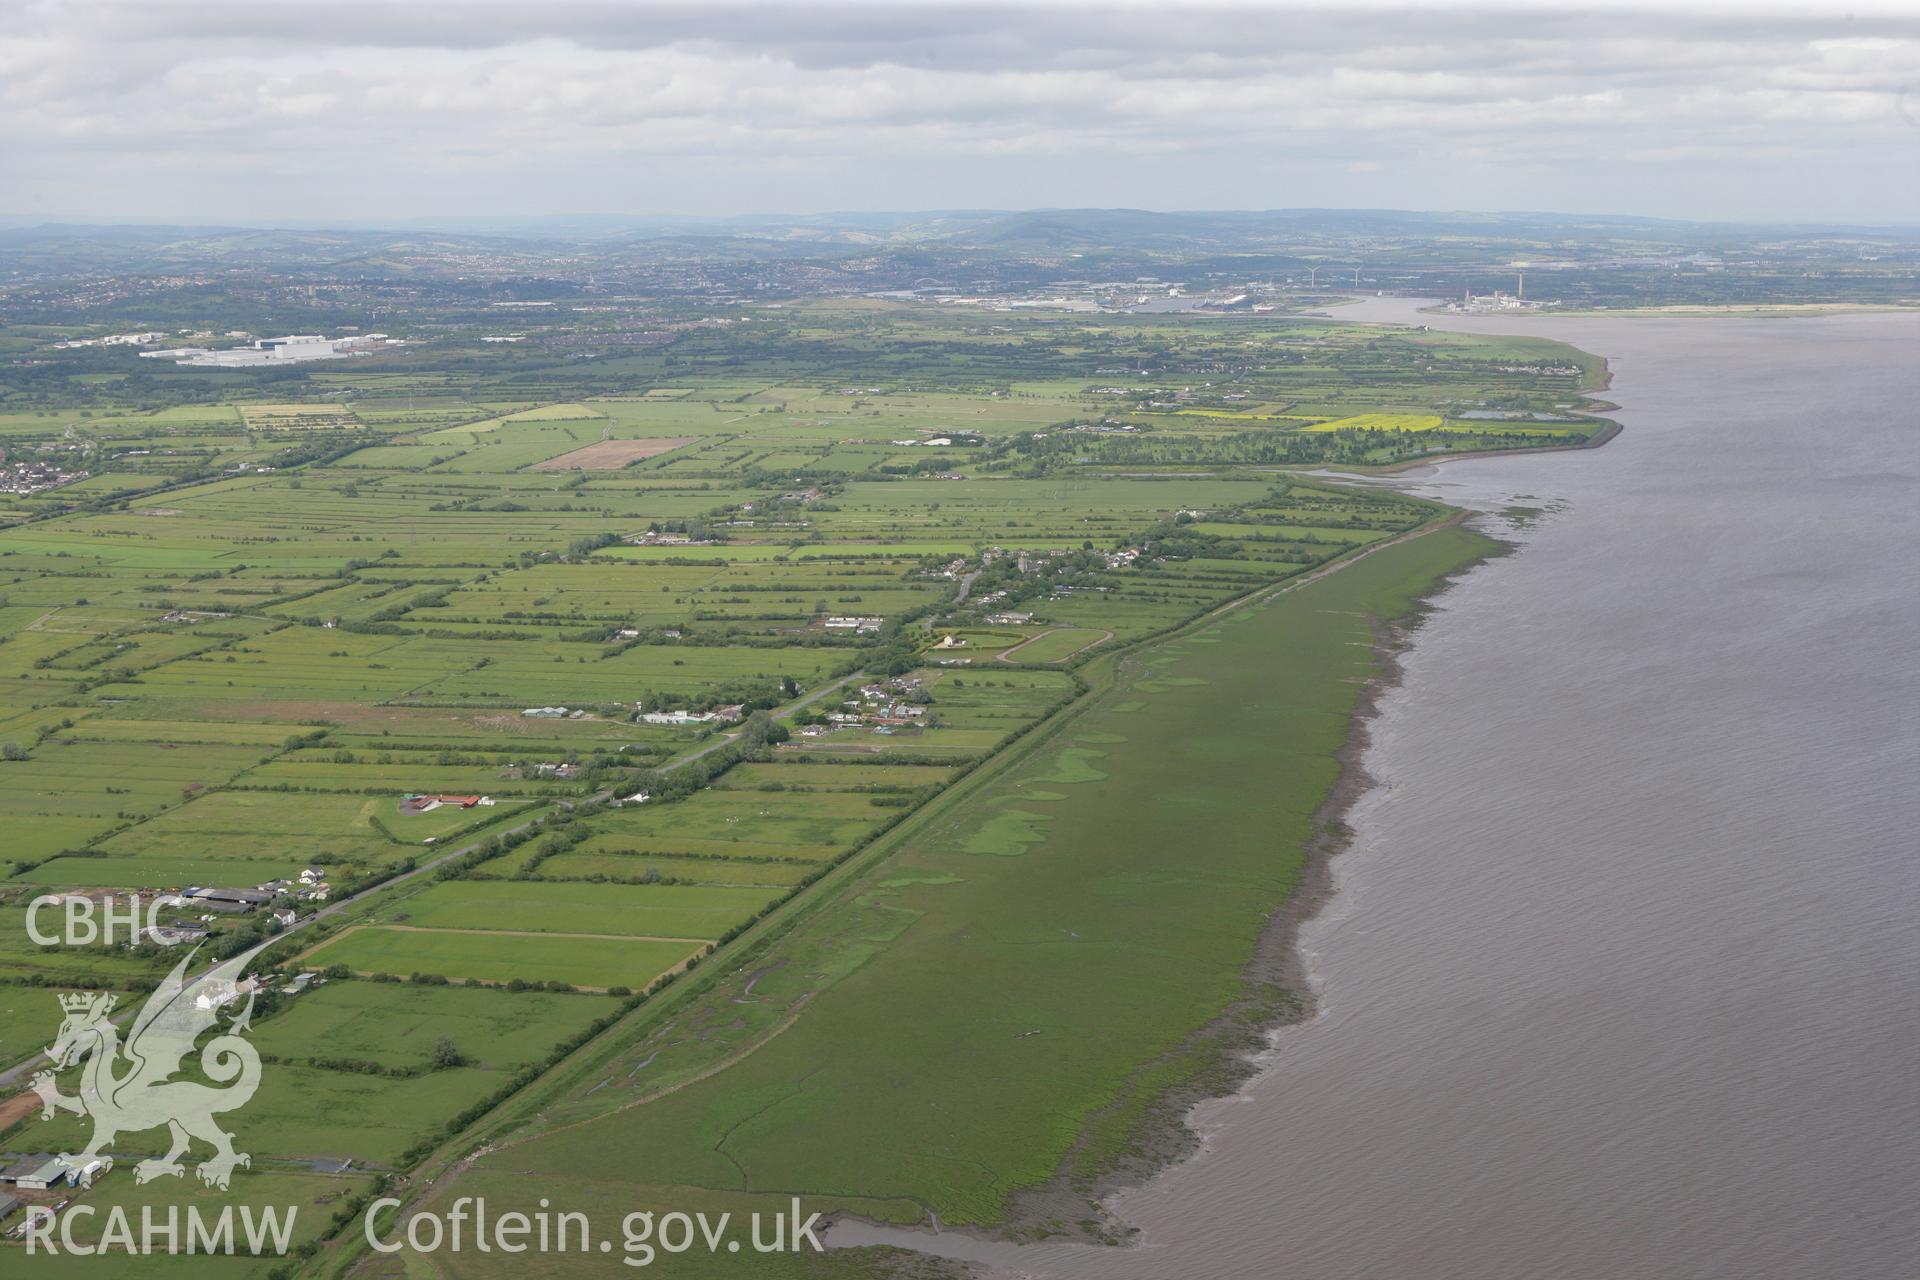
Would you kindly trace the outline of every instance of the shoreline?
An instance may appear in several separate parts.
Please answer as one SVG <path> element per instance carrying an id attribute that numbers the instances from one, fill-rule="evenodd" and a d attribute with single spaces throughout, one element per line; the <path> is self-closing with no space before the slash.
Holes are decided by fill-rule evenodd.
<path id="1" fill-rule="evenodd" d="M 1379 785 L 1363 764 L 1382 699 L 1403 680 L 1402 659 L 1440 598 L 1470 571 L 1519 550 L 1516 541 L 1479 530 L 1495 544 L 1479 557 L 1436 576 L 1420 593 L 1411 612 L 1394 622 L 1375 621 L 1375 670 L 1354 701 L 1342 743 L 1333 753 L 1338 773 L 1315 812 L 1298 880 L 1263 925 L 1241 977 L 1246 990 L 1210 1021 L 1133 1071 L 1134 1081 L 1188 1058 L 1199 1062 L 1169 1083 L 1129 1088 L 1086 1120 L 1055 1174 L 1044 1184 L 1011 1194 L 1006 1218 L 997 1227 L 880 1224 L 848 1213 L 831 1220 L 830 1229 L 855 1222 L 878 1236 L 868 1241 L 836 1244 L 829 1233 L 829 1249 L 881 1245 L 906 1249 L 974 1275 L 984 1259 L 929 1248 L 939 1237 L 954 1237 L 991 1249 L 1070 1241 L 1085 1247 L 1140 1248 L 1140 1229 L 1128 1222 L 1112 1201 L 1208 1151 L 1210 1135 L 1192 1122 L 1193 1111 L 1202 1103 L 1242 1096 L 1248 1083 L 1270 1067 L 1284 1030 L 1313 1021 L 1320 1011 L 1310 966 L 1299 942 L 1304 926 L 1323 909 L 1336 890 L 1333 862 L 1354 840 L 1347 818 L 1362 797 Z M 1356 483 L 1451 461 L 1596 449 L 1614 441 L 1625 428 L 1616 420 L 1598 416 L 1620 407 L 1598 396 L 1613 384 L 1613 362 L 1603 357 L 1599 377 L 1580 396 L 1602 425 L 1591 437 L 1568 445 L 1429 455 L 1383 466 L 1340 469 Z M 1074 1164 L 1104 1115 L 1131 1103 L 1141 1106 L 1126 1154 L 1110 1167 L 1078 1172 Z M 1436 527 L 1467 524 L 1479 513 L 1458 508 Z"/>
<path id="2" fill-rule="evenodd" d="M 1404 473 L 1421 467 L 1442 465 L 1451 462 L 1554 454 L 1598 449 L 1623 434 L 1625 427 L 1608 418 L 1595 434 L 1579 443 L 1494 450 L 1434 453 L 1381 465 L 1316 463 L 1249 468 L 1258 473 L 1286 472 L 1305 475 L 1344 476 L 1365 479 Z M 1612 411 L 1619 407 L 1603 402 L 1594 407 L 1600 411 Z"/>
<path id="3" fill-rule="evenodd" d="M 1202 1103 L 1234 1097 L 1269 1065 L 1259 1057 L 1276 1049 L 1282 1032 L 1314 1020 L 1320 1010 L 1309 964 L 1299 944 L 1303 927 L 1323 909 L 1336 891 L 1333 860 L 1351 847 L 1354 833 L 1346 821 L 1356 804 L 1379 784 L 1363 763 L 1383 698 L 1401 685 L 1404 675 L 1402 659 L 1436 604 L 1462 577 L 1494 559 L 1515 553 L 1517 543 L 1495 537 L 1496 546 L 1474 560 L 1436 577 L 1421 594 L 1412 614 L 1395 622 L 1376 622 L 1373 652 L 1380 667 L 1362 687 L 1349 716 L 1345 737 L 1333 756 L 1339 772 L 1314 814 L 1315 834 L 1308 840 L 1299 881 L 1263 926 L 1243 977 L 1252 987 L 1274 986 L 1290 997 L 1290 1006 L 1278 1015 L 1246 1022 L 1257 992 L 1250 992 L 1189 1038 L 1185 1049 L 1240 1028 L 1252 1030 L 1258 1043 L 1225 1044 L 1219 1069 L 1231 1077 L 1228 1089 L 1213 1087 L 1224 1082 L 1211 1076 L 1176 1085 L 1157 1100 L 1140 1138 L 1157 1149 L 1141 1167 L 1115 1171 L 1094 1180 L 1091 1197 L 1102 1212 L 1129 1236 L 1138 1232 L 1114 1214 L 1108 1202 L 1117 1194 L 1137 1188 L 1167 1170 L 1205 1153 L 1208 1136 L 1192 1123 L 1192 1111 Z M 1449 523 L 1465 523 L 1473 514 L 1465 511 Z M 1018 1210 L 1009 1221 L 1020 1222 Z"/>
<path id="4" fill-rule="evenodd" d="M 1135 1070 L 1136 1079 L 1180 1058 L 1198 1057 L 1200 1066 L 1166 1086 L 1122 1095 L 1109 1108 L 1145 1097 L 1144 1114 L 1132 1130 L 1131 1154 L 1114 1167 L 1078 1174 L 1073 1165 L 1102 1112 L 1094 1112 L 1050 1181 L 1011 1195 L 1006 1219 L 997 1227 L 881 1223 L 852 1214 L 836 1215 L 830 1228 L 856 1223 L 887 1238 L 856 1242 L 827 1240 L 828 1248 L 899 1247 L 975 1274 L 981 1261 L 928 1247 L 941 1238 L 964 1240 L 995 1249 L 1062 1241 L 1085 1247 L 1139 1248 L 1139 1230 L 1114 1209 L 1111 1200 L 1208 1151 L 1208 1134 L 1191 1122 L 1194 1109 L 1202 1103 L 1234 1097 L 1267 1068 L 1282 1032 L 1316 1018 L 1320 1009 L 1309 966 L 1299 944 L 1302 930 L 1324 907 L 1335 891 L 1333 860 L 1352 845 L 1349 812 L 1378 782 L 1363 765 L 1382 697 L 1401 685 L 1402 659 L 1440 598 L 1469 572 L 1519 549 L 1514 541 L 1477 530 L 1496 544 L 1474 559 L 1437 575 L 1422 589 L 1412 611 L 1395 622 L 1374 621 L 1376 670 L 1359 690 L 1340 746 L 1331 754 L 1339 772 L 1313 814 L 1314 832 L 1307 840 L 1298 881 L 1264 923 L 1241 975 L 1247 989 L 1210 1021 Z M 1462 509 L 1427 530 L 1465 525 L 1477 513 Z"/>
<path id="5" fill-rule="evenodd" d="M 1443 464 L 1447 462 L 1551 454 L 1597 449 L 1609 443 L 1623 433 L 1624 427 L 1609 418 L 1595 434 L 1578 443 L 1484 451 L 1437 453 L 1361 470 L 1357 468 L 1339 468 L 1356 474 L 1369 475 L 1388 475 L 1402 473 L 1422 466 Z M 1592 407 L 1602 411 L 1613 411 L 1617 406 L 1602 402 Z"/>
<path id="6" fill-rule="evenodd" d="M 1202 1103 L 1244 1095 L 1245 1085 L 1269 1067 L 1285 1030 L 1311 1022 L 1320 1011 L 1311 969 L 1300 943 L 1304 926 L 1319 914 L 1337 891 L 1333 860 L 1351 847 L 1354 834 L 1347 820 L 1357 803 L 1379 784 L 1364 764 L 1382 699 L 1400 686 L 1404 676 L 1402 661 L 1437 602 L 1468 573 L 1519 550 L 1518 541 L 1478 529 L 1496 544 L 1474 560 L 1437 576 L 1420 593 L 1411 613 L 1395 622 L 1375 622 L 1376 673 L 1364 683 L 1349 715 L 1345 737 L 1333 755 L 1339 772 L 1316 810 L 1298 882 L 1262 927 L 1243 977 L 1251 990 L 1158 1061 L 1230 1032 L 1236 1022 L 1243 1024 L 1261 985 L 1279 988 L 1290 996 L 1291 1008 L 1252 1023 L 1258 1043 L 1222 1043 L 1218 1075 L 1205 1073 L 1177 1083 L 1155 1100 L 1141 1128 L 1141 1142 L 1152 1150 L 1138 1165 L 1102 1173 L 1085 1192 L 1114 1237 L 1136 1237 L 1139 1232 L 1114 1211 L 1112 1199 L 1207 1151 L 1208 1135 L 1192 1123 L 1192 1113 Z M 1602 417 L 1600 431 L 1576 444 L 1427 456 L 1381 467 L 1351 469 L 1356 482 L 1458 460 L 1595 450 L 1615 440 L 1625 429 L 1617 420 Z M 1032 1225 L 1026 1210 L 1066 1188 L 1065 1167 L 1047 1186 L 1014 1198 L 1007 1231 L 964 1233 L 1005 1243 L 1019 1227 Z M 1620 407 L 1598 395 L 1612 388 L 1615 362 L 1602 355 L 1599 379 L 1580 396 L 1595 417 Z M 1446 524 L 1471 524 L 1477 513 L 1457 508 Z"/>

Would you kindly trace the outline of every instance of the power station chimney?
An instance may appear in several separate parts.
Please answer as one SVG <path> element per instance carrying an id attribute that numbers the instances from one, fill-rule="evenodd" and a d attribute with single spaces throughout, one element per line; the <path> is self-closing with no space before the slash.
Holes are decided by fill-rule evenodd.
<path id="1" fill-rule="evenodd" d="M 1517 294 L 1517 299 L 1524 300 L 1524 272 L 1518 273 Z"/>

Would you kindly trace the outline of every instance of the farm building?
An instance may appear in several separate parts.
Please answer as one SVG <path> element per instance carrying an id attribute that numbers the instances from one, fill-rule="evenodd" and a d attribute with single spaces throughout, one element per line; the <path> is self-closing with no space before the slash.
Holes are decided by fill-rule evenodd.
<path id="1" fill-rule="evenodd" d="M 187 941 L 197 941 L 205 938 L 208 932 L 207 926 L 199 920 L 159 926 L 152 930 L 153 939 L 163 945 L 172 945 Z"/>
<path id="2" fill-rule="evenodd" d="M 27 1191 L 45 1191 L 56 1185 L 67 1173 L 67 1165 L 50 1153 L 39 1153 L 24 1157 L 12 1165 L 0 1170 L 0 1183 L 6 1183 Z"/>
<path id="3" fill-rule="evenodd" d="M 646 723 L 659 725 L 682 726 L 709 722 L 717 718 L 714 713 L 697 713 L 684 710 L 677 710 L 668 712 L 657 711 L 645 713 L 640 717 Z"/>
<path id="4" fill-rule="evenodd" d="M 107 1160 L 95 1158 L 77 1166 L 65 1166 L 65 1181 L 69 1187 L 82 1188 L 91 1187 L 96 1180 L 110 1168 Z"/>
<path id="5" fill-rule="evenodd" d="M 196 905 L 215 910 L 252 910 L 266 905 L 272 900 L 273 894 L 264 890 L 252 889 L 196 888 L 189 888 L 184 895 Z"/>
<path id="6" fill-rule="evenodd" d="M 18 1198 L 7 1195 L 0 1195 L 0 1221 L 3 1221 L 20 1208 L 22 1203 Z"/>
<path id="7" fill-rule="evenodd" d="M 466 809 L 490 803 L 489 797 L 473 794 L 431 794 L 409 793 L 402 797 L 400 808 L 403 814 L 415 814 L 427 812 L 448 805 Z"/>

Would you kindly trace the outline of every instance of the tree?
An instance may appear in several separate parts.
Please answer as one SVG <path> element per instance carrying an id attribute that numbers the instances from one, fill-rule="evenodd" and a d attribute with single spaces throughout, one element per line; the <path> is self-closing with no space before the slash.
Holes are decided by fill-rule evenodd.
<path id="1" fill-rule="evenodd" d="M 442 1035 L 436 1042 L 431 1053 L 431 1064 L 435 1070 L 464 1066 L 467 1060 L 449 1036 Z"/>
<path id="2" fill-rule="evenodd" d="M 785 742 L 789 739 L 789 732 L 784 724 L 774 719 L 763 710 L 756 710 L 745 720 L 741 741 L 745 750 L 752 750 Z"/>

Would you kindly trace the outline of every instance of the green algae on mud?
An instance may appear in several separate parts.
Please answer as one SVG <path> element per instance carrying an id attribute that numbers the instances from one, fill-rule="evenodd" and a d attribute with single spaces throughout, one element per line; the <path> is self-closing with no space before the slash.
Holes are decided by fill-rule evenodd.
<path id="1" fill-rule="evenodd" d="M 1207 620 L 1219 644 L 1170 655 L 1154 645 L 1097 661 L 1091 701 L 976 787 L 962 786 L 903 842 L 752 961 L 764 974 L 746 1005 L 726 986 L 677 1015 L 676 1038 L 721 1019 L 765 1021 L 748 1046 L 641 1096 L 587 1086 L 555 1101 L 521 1134 L 496 1137 L 474 1168 L 576 1174 L 755 1197 L 797 1191 L 812 1209 L 997 1230 L 1100 1230 L 1090 1201 L 1114 1176 L 1133 1176 L 1176 1153 L 1167 1136 L 1192 1098 L 1238 1084 L 1242 1052 L 1302 1004 L 1258 957 L 1327 834 L 1328 805 L 1365 691 L 1383 673 L 1385 629 L 1416 615 L 1424 595 L 1499 545 L 1462 527 L 1444 527 L 1371 553 L 1326 576 Z M 594 1068 L 595 1079 L 656 1069 L 657 1036 Z M 1036 781 L 1059 789 L 1043 815 L 990 802 L 1027 800 Z M 1150 736 L 1121 707 L 1142 702 L 1155 730 Z"/>

